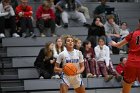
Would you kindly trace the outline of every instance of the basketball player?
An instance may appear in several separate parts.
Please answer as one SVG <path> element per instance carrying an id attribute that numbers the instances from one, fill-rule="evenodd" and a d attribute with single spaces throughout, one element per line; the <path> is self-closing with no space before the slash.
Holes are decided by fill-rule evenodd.
<path id="1" fill-rule="evenodd" d="M 140 18 L 139 21 L 138 28 L 133 32 L 128 35 L 121 41 L 117 43 L 113 41 L 110 42 L 110 45 L 114 46 L 119 48 L 120 47 L 128 43 L 129 43 L 130 47 L 129 45 L 128 61 L 127 59 L 126 65 L 124 69 L 124 79 L 122 93 L 130 93 L 131 88 L 132 84 L 136 79 L 140 82 Z"/>
<path id="2" fill-rule="evenodd" d="M 80 75 L 84 70 L 84 62 L 82 53 L 78 50 L 74 49 L 74 38 L 71 36 L 69 35 L 65 37 L 65 42 L 66 50 L 65 50 L 59 54 L 59 55 L 56 62 L 54 69 L 57 72 L 62 72 L 62 77 L 61 75 L 62 81 L 60 85 L 60 93 L 67 93 L 68 89 L 70 86 L 71 84 L 76 92 L 77 93 L 85 93 L 85 88 L 84 86 L 81 78 Z M 67 76 L 64 72 L 63 74 L 63 70 L 64 69 L 60 68 L 61 61 L 63 65 L 63 66 L 67 63 L 72 63 L 78 68 L 77 73 L 73 76 Z"/>

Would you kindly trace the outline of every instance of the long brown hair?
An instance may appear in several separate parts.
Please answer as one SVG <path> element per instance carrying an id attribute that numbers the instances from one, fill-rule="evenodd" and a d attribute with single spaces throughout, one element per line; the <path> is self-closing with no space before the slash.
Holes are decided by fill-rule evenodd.
<path id="1" fill-rule="evenodd" d="M 59 49 L 57 43 L 57 42 L 60 38 L 62 41 L 61 51 L 65 50 L 64 49 L 64 46 L 63 41 L 61 37 L 58 37 L 56 40 L 56 42 L 55 47 L 58 54 L 59 54 Z"/>
<path id="2" fill-rule="evenodd" d="M 53 51 L 49 48 L 52 43 L 53 45 L 53 42 L 49 42 L 45 44 L 45 48 L 44 52 L 45 56 L 45 60 L 46 60 L 52 57 L 53 55 Z"/>

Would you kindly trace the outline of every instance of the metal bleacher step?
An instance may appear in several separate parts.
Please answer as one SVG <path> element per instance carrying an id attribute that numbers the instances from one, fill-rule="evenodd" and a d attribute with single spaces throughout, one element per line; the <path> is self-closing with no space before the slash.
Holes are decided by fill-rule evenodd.
<path id="1" fill-rule="evenodd" d="M 17 69 L 11 69 L 13 68 L 8 69 L 4 69 L 6 68 L 2 69 L 3 71 L 3 75 L 17 75 Z"/>
<path id="2" fill-rule="evenodd" d="M 55 42 L 55 41 L 57 37 L 39 37 L 35 38 L 17 38 L 19 39 L 15 38 L 3 38 L 2 41 L 3 42 L 2 45 L 6 47 L 16 47 L 19 46 L 17 47 L 30 46 L 44 46 L 45 44 L 46 43 L 50 41 Z M 83 41 L 88 37 L 86 36 L 75 36 L 81 39 Z M 64 32 L 64 29 L 63 32 L 60 32 L 62 31 L 58 31 L 58 33 L 66 33 L 67 32 L 69 31 Z M 84 33 L 86 32 L 81 32 Z"/>
<path id="3" fill-rule="evenodd" d="M 39 78 L 39 74 L 36 68 L 19 68 L 18 71 L 18 78 L 21 79 L 38 79 Z"/>
<path id="4" fill-rule="evenodd" d="M 0 81 L 9 80 L 17 80 L 18 79 L 18 75 L 0 75 Z"/>
<path id="5" fill-rule="evenodd" d="M 33 80 L 24 80 L 24 89 L 27 90 L 43 90 L 47 89 L 45 90 L 51 89 L 49 90 L 53 89 L 57 89 L 55 90 L 59 89 L 59 85 L 61 81 L 60 79 L 37 79 Z M 108 82 L 105 82 L 103 78 L 102 77 L 100 78 L 83 78 L 83 83 L 84 81 L 85 88 L 90 89 L 105 89 L 116 88 L 120 88 L 122 87 L 122 83 L 121 82 L 117 82 L 115 79 L 115 78 Z M 71 86 L 70 88 L 72 88 Z"/>
<path id="6" fill-rule="evenodd" d="M 14 57 L 16 58 L 12 58 L 12 67 L 19 68 L 25 68 L 34 67 L 34 64 L 36 57 Z M 127 57 L 127 54 L 123 54 L 125 55 L 111 55 L 111 59 L 114 65 L 116 65 L 120 63 L 119 59 L 121 58 L 119 57 Z"/>
<path id="7" fill-rule="evenodd" d="M 1 81 L 1 87 L 8 87 L 19 86 L 23 86 L 23 85 L 22 81 L 16 80 L 12 80 L 14 81 Z"/>
<path id="8" fill-rule="evenodd" d="M 1 88 L 3 92 L 10 93 L 12 92 L 10 91 L 14 91 L 14 92 L 15 93 L 17 93 L 15 91 L 20 91 L 24 91 L 24 86 L 12 86 L 10 87 L 3 87 Z M 20 92 L 18 92 L 18 93 L 19 93 Z"/>

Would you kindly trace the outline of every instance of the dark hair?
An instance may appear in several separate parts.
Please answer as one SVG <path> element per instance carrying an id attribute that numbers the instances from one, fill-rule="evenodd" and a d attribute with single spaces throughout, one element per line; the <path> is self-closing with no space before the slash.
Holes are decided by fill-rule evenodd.
<path id="1" fill-rule="evenodd" d="M 95 16 L 91 25 L 94 26 L 95 26 L 95 22 L 98 17 L 100 20 L 100 22 L 102 22 L 102 18 L 99 16 Z"/>
<path id="2" fill-rule="evenodd" d="M 71 6 L 73 11 L 74 10 L 76 9 L 75 3 L 75 0 L 65 0 L 68 5 L 68 9 L 71 10 Z"/>
<path id="3" fill-rule="evenodd" d="M 104 40 L 102 41 L 106 42 L 105 38 L 101 36 L 101 37 L 98 38 L 98 43 L 99 41 L 100 40 Z"/>
<path id="4" fill-rule="evenodd" d="M 127 22 L 121 22 L 121 26 L 122 24 L 126 24 L 126 27 L 128 25 Z"/>
<path id="5" fill-rule="evenodd" d="M 120 60 L 120 62 L 122 62 L 124 58 L 125 58 L 127 57 L 121 57 Z"/>
<path id="6" fill-rule="evenodd" d="M 88 41 L 90 40 L 85 40 L 83 43 L 83 47 L 87 47 L 85 46 L 92 42 Z"/>

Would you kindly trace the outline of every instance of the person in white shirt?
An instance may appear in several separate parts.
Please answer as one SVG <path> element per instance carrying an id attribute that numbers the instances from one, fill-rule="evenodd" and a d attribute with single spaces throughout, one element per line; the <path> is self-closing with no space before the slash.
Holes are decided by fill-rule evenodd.
<path id="1" fill-rule="evenodd" d="M 113 77 L 112 75 L 108 75 L 107 67 L 109 67 L 110 55 L 109 48 L 106 44 L 105 46 L 105 42 L 104 38 L 101 38 L 101 36 L 98 40 L 98 45 L 94 48 L 95 54 L 95 58 L 97 62 L 97 66 L 96 69 L 97 67 L 97 72 L 100 77 L 102 74 L 103 74 L 105 78 L 104 78 L 106 82 L 110 81 Z"/>
<path id="2" fill-rule="evenodd" d="M 54 69 L 57 72 L 62 73 L 62 81 L 60 85 L 60 93 L 67 93 L 68 89 L 70 86 L 71 85 L 72 85 L 76 93 L 86 93 L 85 90 L 85 88 L 82 80 L 80 76 L 80 75 L 84 70 L 84 63 L 83 56 L 81 52 L 81 51 L 74 49 L 74 38 L 71 36 L 69 35 L 65 37 L 65 42 L 66 50 L 65 50 L 59 54 L 59 55 L 56 62 Z M 78 69 L 74 76 L 68 76 L 67 74 L 63 73 L 63 68 L 60 68 L 60 64 L 62 63 L 63 65 L 61 66 L 63 66 L 67 63 L 73 63 L 77 68 Z"/>
<path id="3" fill-rule="evenodd" d="M 5 36 L 4 31 L 5 33 L 5 28 L 10 28 L 11 30 L 10 34 L 14 37 L 20 37 L 16 32 L 16 25 L 15 14 L 14 10 L 10 4 L 10 0 L 2 0 L 0 3 L 0 38 L 6 37 Z"/>
<path id="4" fill-rule="evenodd" d="M 129 31 L 127 27 L 127 23 L 126 22 L 122 22 L 121 25 L 120 33 L 121 39 L 124 39 L 129 33 Z"/>

